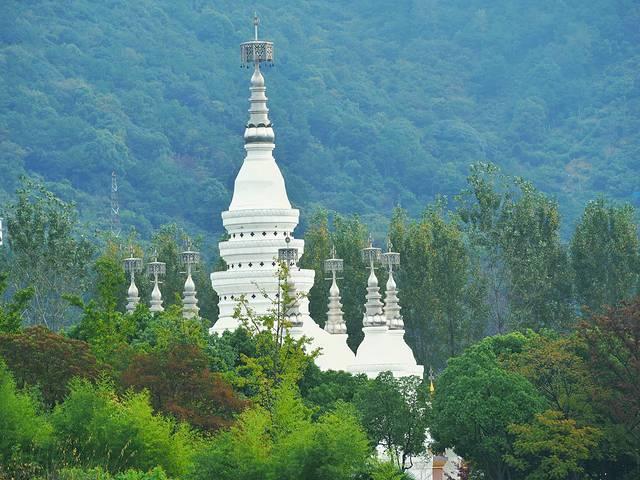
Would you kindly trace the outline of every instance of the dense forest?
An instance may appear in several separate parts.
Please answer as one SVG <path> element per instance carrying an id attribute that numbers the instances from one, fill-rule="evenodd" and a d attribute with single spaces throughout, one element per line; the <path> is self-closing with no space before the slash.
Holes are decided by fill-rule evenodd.
<path id="1" fill-rule="evenodd" d="M 600 193 L 638 205 L 640 201 L 640 81 L 640 8 L 635 0 L 539 2 L 517 1 L 443 1 L 358 2 L 261 2 L 262 34 L 276 43 L 277 67 L 265 73 L 277 138 L 276 156 L 283 169 L 292 201 L 303 210 L 304 221 L 317 206 L 344 213 L 357 213 L 376 231 L 383 232 L 392 209 L 399 204 L 415 217 L 438 194 L 450 196 L 462 188 L 470 163 L 492 161 L 507 173 L 526 176 L 541 190 L 557 198 L 566 221 L 562 235 L 568 235 L 585 202 Z M 228 206 L 233 180 L 243 157 L 241 129 L 246 121 L 248 71 L 238 68 L 237 44 L 251 37 L 252 6 L 233 1 L 110 0 L 96 3 L 87 1 L 7 0 L 0 7 L 0 198 L 4 201 L 14 193 L 20 174 L 39 175 L 60 198 L 76 201 L 90 229 L 107 227 L 111 171 L 119 175 L 122 222 L 126 232 L 133 226 L 146 239 L 158 225 L 175 221 L 193 231 L 217 235 L 221 232 L 219 213 Z"/>
<path id="2" fill-rule="evenodd" d="M 216 316 L 216 297 L 202 268 L 195 275 L 202 316 L 183 319 L 181 295 L 185 275 L 177 259 L 187 233 L 173 223 L 155 230 L 150 241 L 104 235 L 98 243 L 83 235 L 76 208 L 34 181 L 24 180 L 6 211 L 9 243 L 0 252 L 0 479 L 85 480 L 247 479 L 410 480 L 413 462 L 451 447 L 464 459 L 455 465 L 460 479 L 522 480 L 635 479 L 640 473 L 640 237 L 634 207 L 598 199 L 587 203 L 569 242 L 561 241 L 559 205 L 524 179 L 505 175 L 493 164 L 475 164 L 453 209 L 441 197 L 414 220 L 398 207 L 389 220 L 390 247 L 399 251 L 403 262 L 397 274 L 407 342 L 419 363 L 435 370 L 436 378 L 395 378 L 385 371 L 373 380 L 343 372 L 320 372 L 304 339 L 294 340 L 286 334 L 287 314 L 296 299 L 288 296 L 287 265 L 280 265 L 283 305 L 261 317 L 239 308 L 237 314 L 244 327 L 220 336 L 207 333 Z M 322 264 L 333 245 L 346 265 L 340 284 L 350 345 L 355 351 L 360 341 L 367 270 L 360 257 L 369 235 L 361 218 L 318 212 L 310 219 L 301 266 L 316 269 L 317 280 L 309 295 L 311 314 L 322 326 L 326 320 L 327 282 L 323 282 Z M 149 312 L 150 283 L 138 276 L 142 301 L 131 314 L 123 311 L 128 283 L 122 260 L 131 253 L 168 263 L 162 287 L 166 310 L 160 314 Z M 427 427 L 435 442 L 428 452 L 425 445 Z M 377 448 L 388 453 L 381 460 L 375 453 Z M 377 270 L 384 286 L 385 271 Z"/>

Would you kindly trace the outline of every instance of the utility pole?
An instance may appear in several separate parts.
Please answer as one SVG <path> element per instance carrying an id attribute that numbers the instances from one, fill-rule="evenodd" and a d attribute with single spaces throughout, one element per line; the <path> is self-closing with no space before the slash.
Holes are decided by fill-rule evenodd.
<path id="1" fill-rule="evenodd" d="M 111 210 L 110 221 L 111 233 L 117 238 L 119 238 L 121 231 L 120 219 L 119 212 L 118 189 L 116 172 L 112 171 L 111 194 L 110 198 L 111 202 Z"/>

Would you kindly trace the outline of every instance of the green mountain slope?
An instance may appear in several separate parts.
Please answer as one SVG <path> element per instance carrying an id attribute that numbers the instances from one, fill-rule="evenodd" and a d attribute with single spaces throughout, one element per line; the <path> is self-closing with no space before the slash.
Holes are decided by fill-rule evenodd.
<path id="1" fill-rule="evenodd" d="M 640 8 L 634 0 L 607 1 L 427 0 L 392 2 L 355 0 L 351 2 L 272 0 L 259 3 L 263 37 L 276 41 L 277 67 L 265 73 L 272 117 L 276 130 L 276 157 L 284 172 L 292 201 L 308 213 L 315 205 L 362 214 L 374 225 L 398 203 L 415 214 L 437 194 L 454 195 L 460 188 L 472 162 L 485 159 L 533 180 L 540 189 L 559 197 L 565 217 L 575 219 L 585 200 L 601 193 L 640 204 Z M 84 216 L 98 227 L 106 227 L 111 170 L 119 174 L 123 227 L 135 226 L 144 236 L 156 225 L 176 219 L 197 231 L 220 232 L 219 212 L 227 207 L 235 175 L 243 158 L 242 133 L 246 118 L 249 72 L 239 68 L 238 43 L 250 38 L 254 2 L 187 0 L 20 1 L 4 0 L 0 6 L 0 199 L 12 194 L 20 174 L 41 175 L 58 194 L 78 201 Z"/>

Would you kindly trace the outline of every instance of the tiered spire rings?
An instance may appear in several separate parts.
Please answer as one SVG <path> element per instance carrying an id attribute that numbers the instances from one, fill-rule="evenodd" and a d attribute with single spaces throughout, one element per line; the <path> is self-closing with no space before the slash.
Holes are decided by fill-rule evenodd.
<path id="1" fill-rule="evenodd" d="M 368 280 L 367 292 L 365 308 L 365 313 L 363 319 L 363 326 L 367 327 L 372 326 L 380 326 L 385 324 L 385 319 L 383 313 L 383 305 L 381 301 L 381 295 L 379 289 L 378 280 L 375 274 L 375 267 L 379 264 L 381 257 L 381 249 L 373 246 L 373 241 L 370 235 L 368 247 L 362 249 L 362 257 L 364 262 L 369 265 L 370 273 Z"/>
<path id="2" fill-rule="evenodd" d="M 331 273 L 331 277 L 332 283 L 329 292 L 329 298 L 327 320 L 324 329 L 331 334 L 347 334 L 347 329 L 343 317 L 342 306 L 339 289 L 337 283 L 337 273 L 342 272 L 344 268 L 342 259 L 336 258 L 336 253 L 335 246 L 332 246 L 331 255 L 330 259 L 325 260 L 324 267 L 326 273 Z"/>
<path id="3" fill-rule="evenodd" d="M 393 246 L 390 240 L 388 242 L 388 251 L 382 255 L 382 262 L 388 269 L 389 274 L 386 286 L 386 291 L 384 311 L 386 322 L 390 330 L 400 330 L 404 329 L 404 323 L 400 312 L 401 308 L 398 300 L 396 284 L 393 275 L 393 268 L 400 265 L 400 254 L 391 250 Z"/>

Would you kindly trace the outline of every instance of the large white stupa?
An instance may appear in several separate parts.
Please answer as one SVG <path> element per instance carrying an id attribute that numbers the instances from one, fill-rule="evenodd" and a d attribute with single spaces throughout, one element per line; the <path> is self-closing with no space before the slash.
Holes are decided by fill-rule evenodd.
<path id="1" fill-rule="evenodd" d="M 212 286 L 219 296 L 219 318 L 210 331 L 220 333 L 240 326 L 233 314 L 240 298 L 244 297 L 255 314 L 264 315 L 272 312 L 274 299 L 280 295 L 281 289 L 278 278 L 279 252 L 295 252 L 296 258 L 304 253 L 304 240 L 293 238 L 299 219 L 299 211 L 291 207 L 283 177 L 273 156 L 275 134 L 268 113 L 265 81 L 259 66 L 273 62 L 273 43 L 257 39 L 257 18 L 254 22 L 256 32 L 255 39 L 241 45 L 242 64 L 255 68 L 251 78 L 249 118 L 244 134 L 246 157 L 236 178 L 232 200 L 228 210 L 222 213 L 223 224 L 230 238 L 219 243 L 220 254 L 227 264 L 227 270 L 211 273 Z M 314 282 L 315 270 L 299 269 L 292 258 L 289 282 L 300 297 L 293 312 L 287 312 L 291 325 L 290 334 L 295 337 L 306 336 L 312 340 L 311 349 L 320 349 L 321 353 L 317 360 L 319 368 L 339 370 L 353 362 L 354 355 L 348 347 L 342 335 L 334 335 L 320 328 L 310 316 L 307 295 Z"/>

